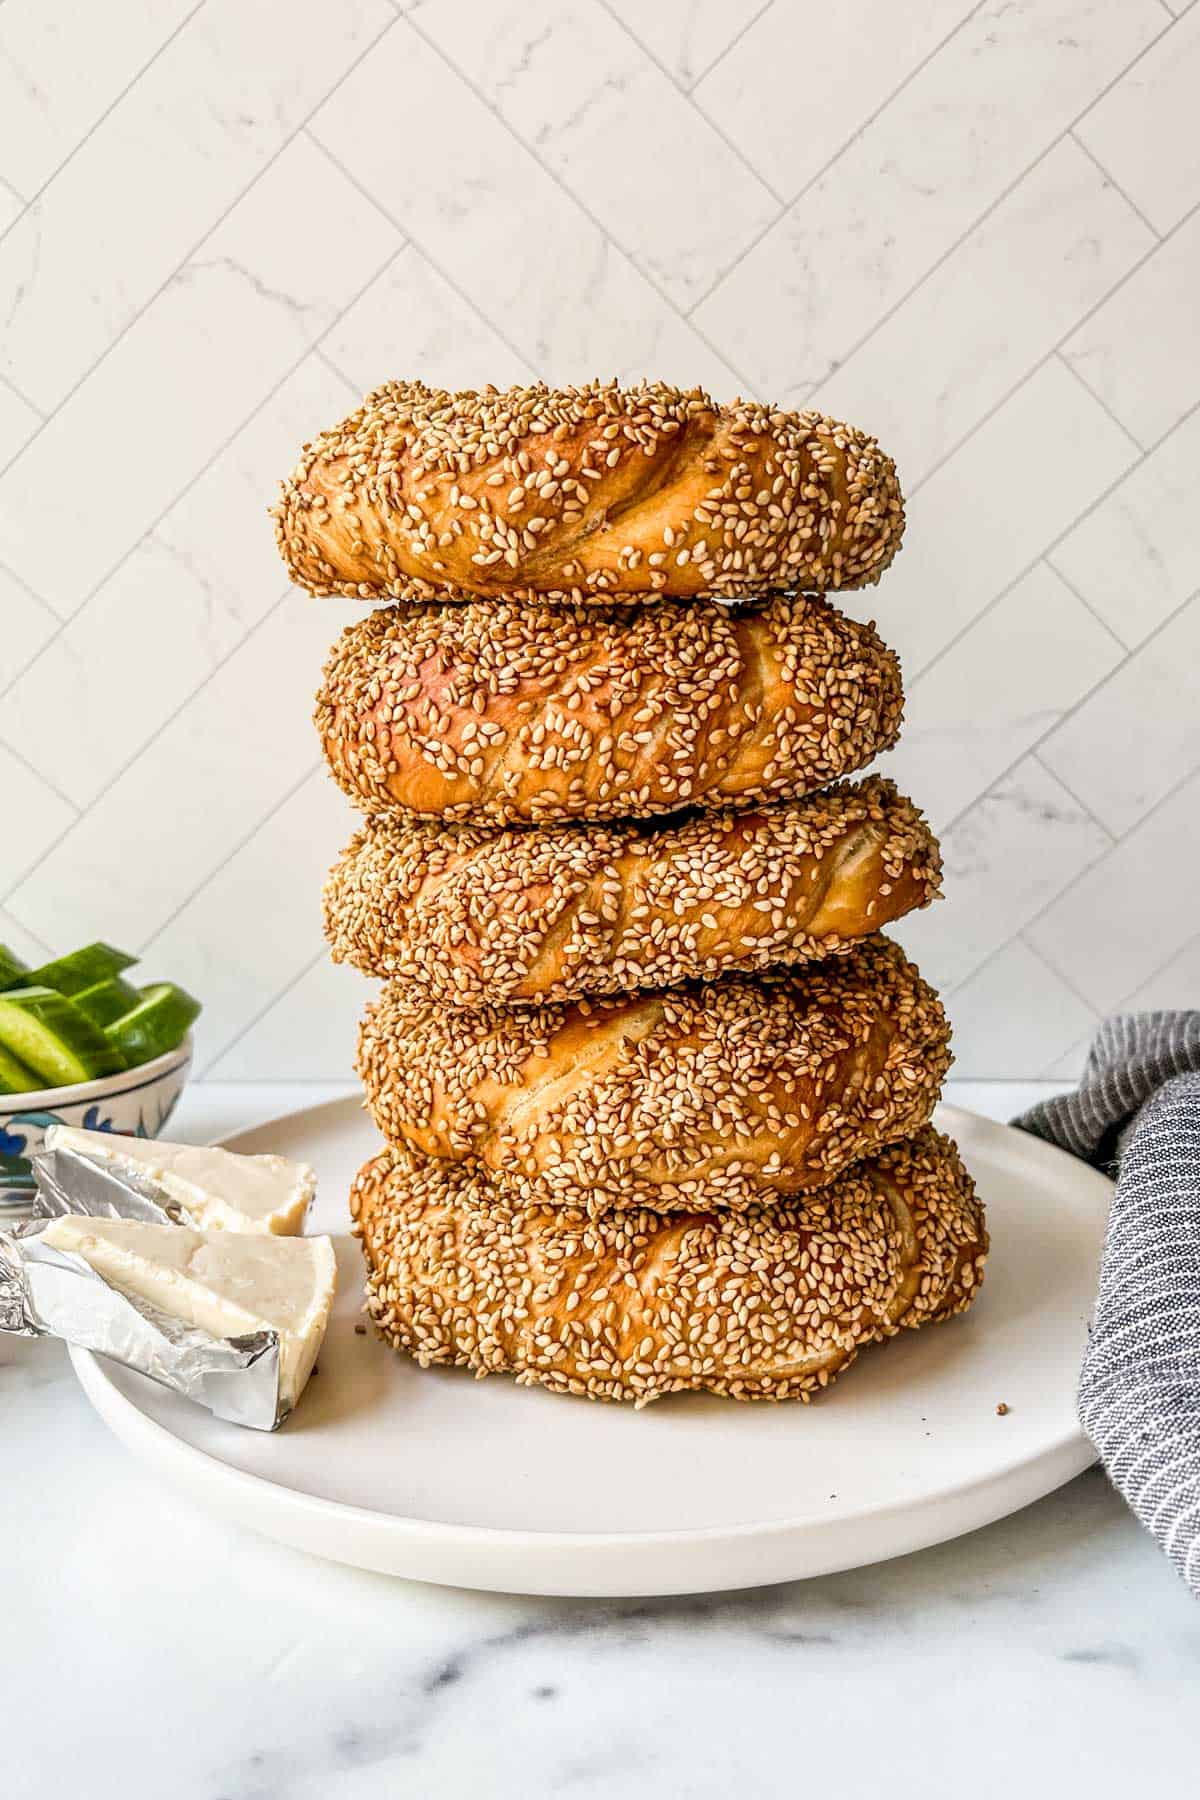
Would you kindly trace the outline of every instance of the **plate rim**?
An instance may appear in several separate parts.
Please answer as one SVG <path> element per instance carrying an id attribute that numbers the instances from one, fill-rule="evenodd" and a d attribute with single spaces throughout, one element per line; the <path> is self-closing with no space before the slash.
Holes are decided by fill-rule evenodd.
<path id="1" fill-rule="evenodd" d="M 261 1473 L 242 1469 L 181 1437 L 137 1406 L 114 1381 L 102 1357 L 70 1344 L 70 1359 L 85 1393 L 103 1420 L 129 1448 L 150 1451 L 156 1467 L 176 1473 L 200 1473 L 207 1484 L 230 1487 L 251 1496 L 256 1508 L 265 1503 L 337 1531 L 339 1527 L 381 1534 L 399 1548 L 508 1554 L 520 1561 L 532 1555 L 612 1558 L 659 1548 L 678 1551 L 797 1538 L 835 1526 L 842 1530 L 904 1518 L 912 1520 L 992 1491 L 997 1505 L 956 1530 L 924 1540 L 918 1530 L 908 1548 L 940 1542 L 995 1521 L 1083 1472 L 1097 1460 L 1095 1450 L 1078 1427 L 1013 1466 L 935 1488 L 916 1499 L 884 1500 L 826 1519 L 811 1513 L 770 1520 L 641 1531 L 546 1531 L 450 1522 L 389 1513 L 347 1501 L 311 1494 Z M 966 1126 L 1000 1143 L 1019 1135 L 1028 1154 L 1070 1168 L 1072 1177 L 1110 1195 L 1113 1183 L 1103 1174 L 1043 1139 L 964 1108 L 943 1104 L 937 1115 L 951 1133 Z M 360 1110 L 361 1101 L 351 1094 L 295 1109 L 225 1136 L 221 1143 L 235 1148 L 239 1139 L 324 1115 Z M 859 1567 L 906 1551 L 894 1549 L 862 1557 Z M 1025 1489 L 1037 1488 L 1012 1505 L 1008 1491 L 1016 1484 Z M 782 1573 L 766 1580 L 794 1578 Z M 425 1574 L 423 1579 L 453 1579 Z"/>

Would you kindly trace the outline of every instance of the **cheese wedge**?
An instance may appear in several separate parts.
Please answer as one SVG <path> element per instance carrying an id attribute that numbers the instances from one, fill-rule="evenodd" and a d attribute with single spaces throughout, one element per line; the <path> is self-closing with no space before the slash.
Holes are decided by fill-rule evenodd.
<path id="1" fill-rule="evenodd" d="M 287 1411 L 295 1405 L 310 1375 L 326 1331 L 336 1286 L 336 1258 L 330 1237 L 283 1238 L 224 1230 L 198 1231 L 186 1227 L 68 1215 L 51 1221 L 40 1236 L 43 1243 L 81 1257 L 109 1284 L 131 1298 L 144 1300 L 169 1316 L 223 1339 L 268 1329 L 278 1332 L 280 1349 L 280 1403 Z"/>
<path id="2" fill-rule="evenodd" d="M 220 1148 L 178 1144 L 56 1125 L 46 1131 L 46 1148 L 70 1150 L 119 1176 L 130 1172 L 152 1181 L 186 1213 L 188 1222 L 206 1230 L 299 1235 L 316 1187 L 316 1175 L 310 1167 L 276 1155 L 240 1155 Z"/>

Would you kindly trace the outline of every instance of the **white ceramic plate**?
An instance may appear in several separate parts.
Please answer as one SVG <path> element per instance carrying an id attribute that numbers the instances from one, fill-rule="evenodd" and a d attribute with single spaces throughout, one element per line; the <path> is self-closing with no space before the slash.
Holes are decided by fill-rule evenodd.
<path id="1" fill-rule="evenodd" d="M 238 1151 L 274 1150 L 315 1164 L 321 1191 L 312 1227 L 338 1236 L 341 1292 L 315 1380 L 284 1430 L 268 1436 L 221 1423 L 142 1377 L 82 1350 L 72 1356 L 86 1392 L 115 1433 L 156 1471 L 196 1500 L 283 1543 L 365 1568 L 466 1587 L 543 1594 L 632 1596 L 726 1589 L 810 1576 L 893 1557 L 971 1530 L 1030 1503 L 1083 1470 L 1094 1458 L 1076 1425 L 1073 1404 L 1111 1187 L 1098 1173 L 1031 1137 L 949 1107 L 937 1122 L 956 1137 L 987 1204 L 993 1245 L 981 1298 L 966 1317 L 873 1347 L 817 1404 L 748 1406 L 704 1396 L 676 1396 L 641 1411 L 561 1397 L 456 1370 L 422 1371 L 369 1336 L 355 1335 L 362 1290 L 358 1245 L 344 1232 L 347 1183 L 378 1141 L 356 1101 L 341 1101 L 287 1117 L 228 1140 Z"/>

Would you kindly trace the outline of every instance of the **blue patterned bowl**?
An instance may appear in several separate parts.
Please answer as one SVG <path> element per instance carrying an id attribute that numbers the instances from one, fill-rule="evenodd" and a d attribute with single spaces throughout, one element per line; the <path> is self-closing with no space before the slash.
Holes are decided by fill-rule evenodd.
<path id="1" fill-rule="evenodd" d="M 169 1120 L 190 1072 L 193 1048 L 190 1033 L 175 1050 L 131 1070 L 86 1083 L 4 1097 L 0 1104 L 0 1211 L 25 1205 L 33 1182 L 29 1158 L 41 1148 L 45 1132 L 53 1123 L 148 1138 L 157 1136 Z"/>

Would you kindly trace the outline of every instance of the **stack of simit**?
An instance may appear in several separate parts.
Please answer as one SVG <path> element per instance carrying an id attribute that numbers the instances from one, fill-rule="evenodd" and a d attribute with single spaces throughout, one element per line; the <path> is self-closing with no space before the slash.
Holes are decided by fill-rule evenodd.
<path id="1" fill-rule="evenodd" d="M 976 1292 L 987 1244 L 982 1212 L 954 1146 L 927 1124 L 949 1062 L 948 1027 L 936 996 L 881 928 L 938 894 L 939 850 L 920 813 L 885 779 L 846 780 L 897 739 L 903 699 L 897 660 L 874 632 L 813 595 L 874 583 L 899 547 L 904 513 L 893 464 L 870 437 L 833 421 L 651 384 L 453 393 L 391 383 L 306 449 L 275 516 L 291 576 L 313 592 L 393 601 L 345 631 L 327 666 L 315 716 L 331 771 L 365 818 L 326 887 L 326 930 L 335 956 L 387 982 L 362 1027 L 358 1068 L 387 1148 L 360 1171 L 350 1200 L 368 1264 L 369 1309 L 381 1334 L 424 1364 L 453 1362 L 574 1393 L 640 1402 L 695 1387 L 743 1398 L 809 1398 L 871 1341 L 963 1309 Z"/>

